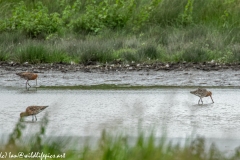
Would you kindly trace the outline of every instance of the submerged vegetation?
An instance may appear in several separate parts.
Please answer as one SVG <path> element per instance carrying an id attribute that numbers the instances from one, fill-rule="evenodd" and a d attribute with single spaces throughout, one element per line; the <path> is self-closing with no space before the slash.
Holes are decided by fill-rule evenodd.
<path id="1" fill-rule="evenodd" d="M 143 134 L 145 133 L 140 131 L 133 144 L 129 144 L 130 137 L 121 135 L 113 136 L 105 131 L 102 132 L 102 136 L 98 140 L 97 145 L 89 144 L 83 145 L 81 140 L 76 139 L 72 140 L 68 137 L 61 137 L 49 138 L 46 134 L 46 128 L 48 123 L 46 115 L 40 124 L 40 130 L 36 133 L 32 134 L 32 136 L 23 134 L 27 124 L 31 125 L 31 123 L 18 122 L 13 131 L 9 136 L 8 141 L 0 147 L 1 158 L 8 159 L 34 159 L 70 159 L 93 160 L 103 159 L 104 160 L 125 160 L 130 159 L 135 160 L 151 160 L 155 159 L 174 160 L 236 160 L 240 158 L 240 147 L 236 148 L 234 154 L 226 156 L 222 151 L 218 150 L 216 146 L 213 144 L 206 150 L 205 138 L 199 137 L 186 140 L 184 144 L 172 143 L 165 138 L 164 137 L 160 138 L 155 137 L 153 133 L 149 135 Z"/>
<path id="2" fill-rule="evenodd" d="M 121 60 L 122 63 L 139 62 L 200 62 L 213 61 L 217 63 L 227 63 L 240 62 L 240 22 L 239 18 L 240 10 L 240 0 L 234 0 L 155 0 L 61 0 L 54 0 L 56 1 L 42 0 L 38 1 L 32 0 L 0 0 L 0 61 L 13 61 L 21 63 L 27 62 L 32 63 L 69 63 L 73 62 L 87 64 L 90 62 L 99 63 L 110 63 L 115 60 Z"/>

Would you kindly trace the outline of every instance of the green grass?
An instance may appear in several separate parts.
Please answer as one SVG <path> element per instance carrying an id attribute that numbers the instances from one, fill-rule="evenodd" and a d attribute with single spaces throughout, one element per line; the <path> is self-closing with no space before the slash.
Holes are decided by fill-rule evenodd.
<path id="1" fill-rule="evenodd" d="M 20 33 L 4 33 L 0 34 L 0 41 L 2 42 L 0 52 L 0 60 L 3 61 L 11 61 L 10 60 L 22 63 L 27 62 L 35 64 L 36 63 L 56 63 L 60 62 L 69 63 L 72 61 L 85 64 L 90 61 L 98 63 L 110 63 L 117 59 L 121 59 L 123 63 L 131 63 L 132 61 L 140 63 L 145 62 L 197 62 L 203 62 L 215 60 L 216 62 L 223 63 L 240 62 L 240 46 L 237 40 L 232 37 L 232 42 L 227 42 L 229 33 L 224 33 L 216 31 L 215 29 L 204 26 L 199 26 L 183 28 L 164 28 L 157 26 L 152 26 L 146 33 L 134 34 L 129 34 L 125 37 L 125 32 L 118 31 L 118 32 L 109 31 L 100 35 L 86 35 L 82 38 L 79 39 L 78 36 L 70 34 L 62 38 L 53 36 L 47 40 L 32 40 Z"/>
<path id="2" fill-rule="evenodd" d="M 63 51 L 61 51 L 57 49 L 53 50 L 52 48 L 49 48 L 40 44 L 31 44 L 31 43 L 27 45 L 22 47 L 19 47 L 17 51 L 17 58 L 20 63 L 28 62 L 32 64 L 41 63 L 70 63 L 72 58 L 69 56 Z"/>
<path id="3" fill-rule="evenodd" d="M 186 139 L 185 144 L 173 143 L 164 136 L 157 138 L 153 132 L 150 134 L 146 134 L 140 130 L 138 136 L 134 140 L 130 137 L 120 134 L 109 134 L 104 130 L 98 140 L 98 144 L 90 144 L 86 143 L 85 145 L 77 144 L 82 142 L 77 137 L 73 138 L 68 136 L 64 137 L 49 137 L 45 135 L 48 122 L 46 114 L 45 116 L 40 124 L 40 128 L 38 132 L 32 135 L 24 135 L 24 130 L 27 124 L 19 121 L 10 135 L 6 144 L 1 144 L 0 152 L 5 154 L 18 155 L 19 152 L 23 153 L 26 155 L 30 155 L 30 153 L 42 153 L 49 156 L 50 155 L 61 156 L 66 159 L 96 160 L 123 160 L 127 159 L 132 160 L 152 160 L 156 159 L 161 160 L 222 160 L 236 160 L 240 158 L 239 149 L 240 147 L 236 148 L 235 153 L 227 156 L 213 144 L 206 149 L 205 139 L 201 137 L 191 138 Z M 23 159 L 32 159 L 32 157 L 26 157 Z M 8 155 L 5 159 L 12 159 Z"/>
<path id="4" fill-rule="evenodd" d="M 77 63 L 88 64 L 89 62 L 100 63 L 110 63 L 117 59 L 121 59 L 123 63 L 131 63 L 132 61 L 140 63 L 147 62 L 197 62 L 214 61 L 220 63 L 225 63 L 240 62 L 240 22 L 239 18 L 240 10 L 240 1 L 236 0 L 211 0 L 207 1 L 181 0 L 138 0 L 104 1 L 96 0 L 83 1 L 71 0 L 67 1 L 59 0 L 49 3 L 49 0 L 34 1 L 28 0 L 23 2 L 10 0 L 11 1 L 3 0 L 0 3 L 0 43 L 1 41 L 0 58 L 1 61 L 17 61 L 21 63 L 27 62 L 32 63 L 54 63 L 60 62 L 69 63 L 73 61 Z"/>
<path id="5" fill-rule="evenodd" d="M 5 52 L 5 51 L 0 49 L 0 61 L 7 61 L 9 58 L 7 52 Z"/>

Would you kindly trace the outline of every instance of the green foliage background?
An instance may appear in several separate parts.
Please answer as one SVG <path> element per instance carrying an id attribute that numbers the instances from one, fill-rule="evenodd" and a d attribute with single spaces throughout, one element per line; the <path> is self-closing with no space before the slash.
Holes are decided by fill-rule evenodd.
<path id="1" fill-rule="evenodd" d="M 174 62 L 196 62 L 213 61 L 219 63 L 231 63 L 240 61 L 240 25 L 239 21 L 240 9 L 240 0 L 175 0 L 57 0 L 53 1 L 49 0 L 27 0 L 23 1 L 17 0 L 0 0 L 0 43 L 2 40 L 0 52 L 0 60 L 5 61 L 10 60 L 19 61 L 19 56 L 22 57 L 20 62 L 28 61 L 32 63 L 68 62 L 73 61 L 81 63 L 85 63 L 89 61 L 96 61 L 100 63 L 110 62 L 116 59 L 122 59 L 122 61 L 128 63 L 132 61 L 140 62 L 147 61 L 153 62 L 158 61 L 165 62 L 169 61 Z M 42 60 L 32 60 L 31 56 L 21 55 L 23 48 L 27 48 L 32 43 L 33 47 L 42 48 Z M 28 50 L 28 55 L 39 54 Z M 63 58 L 58 58 L 52 54 L 58 55 Z"/>

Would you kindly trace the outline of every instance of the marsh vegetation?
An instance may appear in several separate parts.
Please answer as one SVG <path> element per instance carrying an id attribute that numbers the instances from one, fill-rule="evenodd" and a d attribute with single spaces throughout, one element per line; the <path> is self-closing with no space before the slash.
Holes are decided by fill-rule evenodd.
<path id="1" fill-rule="evenodd" d="M 239 23 L 240 1 L 236 0 L 211 0 L 207 1 L 181 0 L 153 0 L 149 1 L 145 0 L 119 0 L 115 1 L 85 0 L 59 0 L 49 3 L 49 0 L 43 0 L 39 1 L 29 0 L 24 1 L 16 0 L 2 0 L 0 3 L 0 61 L 13 61 L 21 63 L 27 62 L 32 63 L 81 63 L 85 64 L 100 63 L 110 63 L 117 60 L 123 63 L 140 62 L 200 62 L 213 61 L 216 63 L 231 63 L 240 61 L 240 27 Z"/>

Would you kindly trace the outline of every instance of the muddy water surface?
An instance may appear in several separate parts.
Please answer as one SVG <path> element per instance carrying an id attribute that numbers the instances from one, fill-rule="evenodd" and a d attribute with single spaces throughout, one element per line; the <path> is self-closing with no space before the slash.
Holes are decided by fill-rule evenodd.
<path id="1" fill-rule="evenodd" d="M 24 122 L 27 127 L 24 132 L 29 133 L 33 133 L 39 131 L 39 125 L 45 113 L 48 113 L 48 118 L 49 122 L 46 135 L 90 136 L 91 137 L 99 136 L 103 129 L 115 133 L 124 133 L 131 136 L 137 136 L 139 128 L 147 132 L 153 129 L 156 136 L 161 136 L 163 132 L 167 133 L 168 137 L 175 138 L 184 138 L 193 134 L 203 136 L 209 139 L 217 138 L 222 147 L 233 148 L 240 145 L 240 111 L 239 107 L 240 101 L 239 96 L 240 92 L 239 87 L 240 74 L 236 71 L 222 72 L 185 71 L 177 72 L 173 71 L 169 72 L 148 72 L 100 73 L 91 73 L 75 72 L 69 73 L 53 72 L 39 73 L 38 86 L 38 90 L 31 88 L 29 92 L 24 89 L 25 81 L 16 76 L 15 72 L 1 71 L 0 80 L 0 94 L 1 100 L 0 115 L 0 135 L 6 135 L 11 133 L 19 117 L 20 112 L 24 111 L 27 106 L 34 105 L 50 105 L 47 109 L 38 115 L 38 121 L 33 123 L 31 117 L 27 117 Z M 156 86 L 156 87 L 137 89 L 108 89 L 102 90 L 93 88 L 89 90 L 77 89 L 71 89 L 67 87 L 81 85 L 86 86 L 97 85 L 108 84 L 135 86 Z M 204 104 L 198 106 L 198 98 L 188 92 L 199 86 L 207 86 L 213 93 L 214 104 L 212 104 L 210 98 L 203 98 Z M 67 86 L 63 89 L 51 89 L 52 86 L 60 87 Z M 29 83 L 34 86 L 35 82 L 33 81 Z"/>
<path id="2" fill-rule="evenodd" d="M 204 105 L 197 105 L 198 98 L 189 93 L 190 88 L 162 88 L 134 90 L 47 90 L 47 89 L 35 91 L 26 91 L 18 88 L 14 89 L 10 89 L 1 88 L 0 94 L 1 100 L 1 104 L 0 111 L 2 115 L 0 118 L 0 125 L 1 133 L 10 133 L 13 129 L 15 124 L 18 120 L 20 112 L 25 110 L 26 106 L 33 105 L 50 105 L 47 109 L 38 115 L 39 122 L 45 113 L 48 113 L 49 122 L 47 134 L 55 133 L 60 134 L 88 136 L 99 135 L 104 128 L 110 131 L 120 130 L 130 134 L 137 134 L 140 119 L 141 121 L 141 128 L 148 130 L 154 127 L 156 133 L 160 135 L 164 129 L 170 137 L 184 137 L 193 133 L 212 138 L 239 138 L 240 128 L 240 111 L 239 107 L 240 101 L 238 97 L 240 93 L 238 89 L 227 89 L 216 88 L 212 89 L 214 102 L 212 105 L 210 98 L 204 98 Z M 32 117 L 27 117 L 25 120 L 30 128 L 27 132 L 32 132 L 35 127 L 38 127 L 38 123 L 31 123 Z"/>

